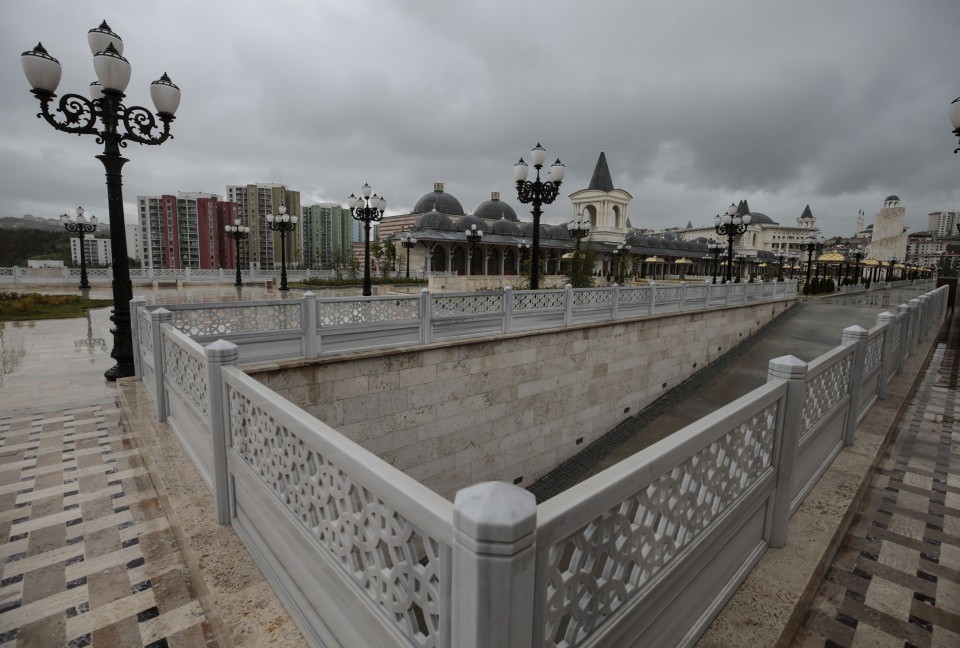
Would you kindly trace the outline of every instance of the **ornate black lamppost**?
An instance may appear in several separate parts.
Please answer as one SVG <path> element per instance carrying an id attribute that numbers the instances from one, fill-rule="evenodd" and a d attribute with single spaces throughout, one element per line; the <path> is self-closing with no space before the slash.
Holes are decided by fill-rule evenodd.
<path id="1" fill-rule="evenodd" d="M 630 254 L 631 246 L 621 242 L 613 251 L 615 264 L 613 276 L 615 281 L 621 281 L 622 277 L 620 277 L 620 257 Z"/>
<path id="2" fill-rule="evenodd" d="M 75 221 L 70 220 L 69 215 L 65 214 L 61 215 L 61 222 L 69 233 L 78 233 L 80 253 L 81 279 L 79 288 L 82 290 L 89 290 L 88 276 L 86 266 L 84 238 L 86 234 L 92 234 L 96 231 L 98 224 L 98 220 L 96 216 L 92 216 L 89 220 L 85 219 L 83 206 L 78 206 L 76 210 L 77 217 Z"/>
<path id="3" fill-rule="evenodd" d="M 473 264 L 476 246 L 482 240 L 483 234 L 483 230 L 477 227 L 475 223 L 470 225 L 470 226 L 466 232 L 466 237 L 470 247 L 470 257 L 467 270 L 467 275 L 473 275 Z"/>
<path id="4" fill-rule="evenodd" d="M 727 236 L 728 241 L 727 260 L 727 275 L 726 280 L 729 284 L 732 280 L 733 264 L 734 257 L 733 250 L 733 245 L 735 237 L 745 232 L 751 220 L 750 214 L 739 215 L 735 204 L 731 204 L 727 211 L 723 216 L 717 215 L 714 220 L 715 230 L 720 236 Z"/>
<path id="5" fill-rule="evenodd" d="M 361 198 L 351 194 L 347 201 L 350 210 L 354 219 L 364 223 L 364 270 L 363 297 L 372 295 L 370 272 L 370 232 L 371 222 L 379 222 L 382 218 L 387 201 L 382 197 L 375 194 L 366 182 L 361 189 Z"/>
<path id="6" fill-rule="evenodd" d="M 853 272 L 855 281 L 854 280 L 854 285 L 859 285 L 861 281 L 859 266 L 860 261 L 865 255 L 862 247 L 858 245 L 851 251 L 851 255 L 854 260 L 854 268 Z"/>
<path id="7" fill-rule="evenodd" d="M 950 116 L 952 124 L 954 128 L 953 133 L 960 141 L 960 97 L 959 97 L 952 102 L 951 101 L 950 110 Z M 960 151 L 960 147 L 954 150 L 955 155 Z M 960 224 L 958 224 L 958 229 L 960 229 Z"/>
<path id="8" fill-rule="evenodd" d="M 778 272 L 777 281 L 784 282 L 784 276 L 783 272 L 784 268 L 785 255 L 781 254 L 777 257 L 778 263 Z"/>
<path id="9" fill-rule="evenodd" d="M 236 273 L 235 286 L 242 287 L 241 268 L 240 241 L 248 239 L 250 231 L 249 227 L 242 225 L 240 219 L 235 219 L 233 225 L 225 225 L 225 230 L 228 237 L 232 238 L 235 242 L 235 257 Z"/>
<path id="10" fill-rule="evenodd" d="M 541 181 L 540 171 L 543 167 L 546 155 L 545 149 L 539 144 L 531 151 L 531 159 L 537 174 L 534 181 L 526 180 L 529 168 L 522 158 L 514 167 L 514 178 L 516 182 L 519 201 L 525 204 L 533 203 L 533 234 L 531 256 L 531 262 L 530 289 L 535 290 L 539 289 L 539 221 L 542 214 L 541 205 L 550 204 L 556 199 L 566 169 L 559 159 L 552 165 L 545 181 Z"/>
<path id="11" fill-rule="evenodd" d="M 411 235 L 402 233 L 399 237 L 401 244 L 406 251 L 406 279 L 410 279 L 410 251 L 417 245 L 417 239 Z"/>
<path id="12" fill-rule="evenodd" d="M 711 239 L 707 245 L 708 250 L 712 253 L 713 257 L 712 284 L 716 284 L 719 267 L 719 255 L 723 252 L 724 246 L 721 242 Z"/>
<path id="13" fill-rule="evenodd" d="M 799 246 L 801 250 L 807 252 L 808 256 L 806 274 L 806 281 L 805 286 L 809 286 L 810 282 L 810 277 L 812 265 L 812 257 L 814 252 L 823 249 L 823 244 L 815 235 L 811 234 L 808 238 L 803 241 Z"/>
<path id="14" fill-rule="evenodd" d="M 278 215 L 268 214 L 266 219 L 271 230 L 280 232 L 281 241 L 280 243 L 281 253 L 281 279 L 279 290 L 284 291 L 289 290 L 287 283 L 287 275 L 285 261 L 285 251 L 286 245 L 285 241 L 286 233 L 295 230 L 299 218 L 295 215 L 286 214 L 286 206 L 280 206 Z"/>
<path id="15" fill-rule="evenodd" d="M 97 156 L 104 166 L 106 173 L 113 273 L 113 294 L 114 304 L 112 313 L 114 344 L 111 355 L 118 363 L 104 374 L 108 380 L 134 375 L 133 354 L 129 304 L 133 294 L 124 232 L 125 226 L 122 192 L 122 166 L 128 160 L 120 155 L 120 149 L 130 141 L 141 144 L 158 145 L 170 138 L 170 126 L 180 101 L 180 90 L 165 74 L 149 87 L 156 114 L 140 106 L 126 106 L 122 103 L 131 72 L 130 63 L 122 56 L 123 42 L 105 22 L 88 32 L 88 40 L 98 81 L 90 85 L 90 99 L 74 93 L 62 96 L 53 112 L 50 106 L 61 77 L 61 65 L 39 43 L 33 50 L 22 53 L 21 63 L 33 93 L 40 103 L 42 117 L 57 130 L 73 134 L 91 134 L 104 144 L 103 153 Z"/>
<path id="16" fill-rule="evenodd" d="M 522 262 L 528 251 L 531 245 L 525 240 L 517 243 L 518 251 L 518 258 L 517 271 L 520 275 L 522 268 Z"/>
<path id="17" fill-rule="evenodd" d="M 585 209 L 582 213 L 577 215 L 576 218 L 567 223 L 568 235 L 575 240 L 574 256 L 572 260 L 574 271 L 574 275 L 580 275 L 582 272 L 582 261 L 580 257 L 581 240 L 589 236 L 591 229 L 591 225 L 587 211 Z"/>

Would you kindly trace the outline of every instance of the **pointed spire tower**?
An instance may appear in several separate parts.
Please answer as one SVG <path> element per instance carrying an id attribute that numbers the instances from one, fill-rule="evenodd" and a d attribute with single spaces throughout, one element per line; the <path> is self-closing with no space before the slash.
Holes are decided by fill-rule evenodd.
<path id="1" fill-rule="evenodd" d="M 618 244 L 623 242 L 628 231 L 627 207 L 632 197 L 627 191 L 615 188 L 605 154 L 601 151 L 588 187 L 569 195 L 574 207 L 574 216 L 585 212 L 591 224 L 591 240 Z"/>

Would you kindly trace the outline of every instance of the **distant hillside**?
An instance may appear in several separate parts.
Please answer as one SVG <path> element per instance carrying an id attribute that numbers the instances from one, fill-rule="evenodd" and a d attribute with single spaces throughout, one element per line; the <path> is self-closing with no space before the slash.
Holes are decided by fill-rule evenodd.
<path id="1" fill-rule="evenodd" d="M 44 258 L 61 259 L 65 264 L 70 264 L 70 235 L 61 227 L 59 231 L 54 230 L 28 229 L 21 227 L 14 229 L 0 228 L 0 267 L 27 266 L 27 260 L 31 258 Z"/>
<path id="2" fill-rule="evenodd" d="M 59 220 L 9 217 L 0 217 L 0 267 L 9 267 L 14 266 L 27 267 L 27 259 L 36 258 L 58 259 L 70 265 L 70 244 L 69 240 L 72 235 L 67 232 Z M 109 237 L 109 228 L 101 224 L 96 233 L 98 238 Z"/>

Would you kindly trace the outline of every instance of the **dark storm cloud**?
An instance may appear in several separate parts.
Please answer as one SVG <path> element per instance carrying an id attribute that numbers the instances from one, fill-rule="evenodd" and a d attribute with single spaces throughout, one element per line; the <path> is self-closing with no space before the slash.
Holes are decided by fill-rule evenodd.
<path id="1" fill-rule="evenodd" d="M 35 214 L 51 218 L 80 202 L 105 214 L 105 191 L 95 141 L 58 134 L 35 116 L 37 108 L 19 69 L 19 54 L 40 40 L 65 67 L 60 92 L 82 92 L 93 76 L 84 33 L 105 18 L 124 39 L 134 73 L 128 93 L 131 103 L 148 103 L 147 84 L 166 70 L 184 92 L 172 140 L 157 148 L 130 146 L 123 178 L 129 220 L 136 195 L 190 191 L 224 192 L 225 185 L 261 181 L 283 182 L 302 193 L 303 202 L 341 200 L 367 181 L 388 198 L 391 213 L 408 209 L 439 180 L 471 210 L 496 190 L 525 214 L 513 196 L 511 165 L 539 141 L 568 167 L 563 196 L 587 185 L 599 152 L 605 150 L 616 185 L 632 193 L 631 222 L 648 227 L 703 223 L 732 200 L 747 198 L 754 208 L 788 223 L 809 203 L 827 233 L 847 233 L 859 208 L 872 215 L 890 192 L 903 197 L 911 229 L 923 229 L 928 211 L 960 208 L 959 161 L 946 119 L 947 105 L 960 90 L 954 31 L 960 22 L 960 4 L 950 0 L 907 3 L 890 0 L 789 3 L 750 1 L 601 2 L 303 1 L 206 3 L 8 0 L 0 5 L 0 72 L 8 90 L 0 96 L 0 186 L 3 215 Z M 573 207 L 563 198 L 546 210 L 549 221 L 569 219 Z"/>

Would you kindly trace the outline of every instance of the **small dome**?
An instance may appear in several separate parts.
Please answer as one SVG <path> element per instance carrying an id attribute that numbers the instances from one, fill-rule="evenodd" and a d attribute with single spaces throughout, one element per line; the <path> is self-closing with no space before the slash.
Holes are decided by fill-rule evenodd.
<path id="1" fill-rule="evenodd" d="M 648 245 L 646 237 L 643 236 L 635 232 L 626 235 L 625 241 L 628 245 L 635 246 L 639 247 Z"/>
<path id="2" fill-rule="evenodd" d="M 435 210 L 431 210 L 421 215 L 414 224 L 414 229 L 455 229 L 452 220 L 446 215 Z"/>
<path id="3" fill-rule="evenodd" d="M 520 235 L 526 237 L 533 237 L 533 222 L 522 222 L 518 224 Z M 545 224 L 541 223 L 539 229 L 539 236 L 541 239 L 546 238 L 552 238 L 549 231 L 550 226 Z"/>
<path id="4" fill-rule="evenodd" d="M 499 192 L 491 192 L 491 199 L 480 204 L 473 213 L 480 218 L 497 221 L 504 219 L 508 221 L 516 222 L 519 220 L 514 210 L 508 203 L 501 201 Z"/>
<path id="5" fill-rule="evenodd" d="M 885 198 L 884 202 L 900 202 L 900 198 L 896 195 L 891 195 L 886 198 Z"/>
<path id="6" fill-rule="evenodd" d="M 444 192 L 444 184 L 441 182 L 437 182 L 434 187 L 434 191 L 423 196 L 418 200 L 413 210 L 413 213 L 424 213 L 435 210 L 441 213 L 457 216 L 464 215 L 464 211 L 459 200 L 452 195 Z"/>
<path id="7" fill-rule="evenodd" d="M 472 225 L 476 225 L 476 229 L 486 232 L 489 228 L 489 224 L 473 214 L 463 216 L 456 222 L 456 230 L 464 232 L 471 228 Z"/>
<path id="8" fill-rule="evenodd" d="M 751 212 L 750 215 L 751 219 L 750 224 L 762 224 L 775 225 L 778 224 L 768 216 L 762 213 L 758 212 Z"/>
<path id="9" fill-rule="evenodd" d="M 558 225 L 549 226 L 550 238 L 559 240 L 563 240 L 571 238 L 566 224 L 562 224 Z"/>
<path id="10" fill-rule="evenodd" d="M 519 228 L 516 223 L 506 218 L 502 218 L 493 222 L 490 228 L 492 233 L 500 235 L 515 236 L 519 235 Z"/>

